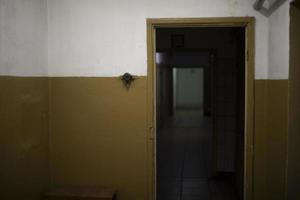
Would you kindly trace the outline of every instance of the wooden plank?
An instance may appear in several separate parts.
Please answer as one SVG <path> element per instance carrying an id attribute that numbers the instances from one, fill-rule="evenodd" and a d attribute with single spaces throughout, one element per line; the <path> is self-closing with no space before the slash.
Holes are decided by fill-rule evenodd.
<path id="1" fill-rule="evenodd" d="M 116 191 L 112 188 L 108 187 L 78 187 L 68 186 L 65 186 L 61 187 L 57 187 L 53 188 L 50 190 L 45 194 L 45 199 L 47 200 L 62 199 L 88 199 L 107 200 L 112 200 L 114 199 L 116 195 Z"/>

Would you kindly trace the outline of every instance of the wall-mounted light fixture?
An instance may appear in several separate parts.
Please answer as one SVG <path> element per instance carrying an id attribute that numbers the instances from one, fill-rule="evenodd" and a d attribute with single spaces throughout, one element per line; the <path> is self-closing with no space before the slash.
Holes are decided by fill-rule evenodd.
<path id="1" fill-rule="evenodd" d="M 256 0 L 256 1 L 253 7 L 254 7 L 255 11 L 256 10 L 262 14 L 267 17 L 271 16 L 274 12 L 275 11 L 284 3 L 285 3 L 286 0 Z"/>

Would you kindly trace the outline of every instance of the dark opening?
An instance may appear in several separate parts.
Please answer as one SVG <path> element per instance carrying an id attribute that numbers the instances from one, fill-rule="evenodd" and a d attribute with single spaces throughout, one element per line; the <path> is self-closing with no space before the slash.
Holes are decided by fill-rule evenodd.
<path id="1" fill-rule="evenodd" d="M 210 27 L 208 28 L 156 28 L 156 85 L 157 161 L 157 185 L 157 200 L 192 200 L 196 199 L 215 200 L 243 200 L 244 174 L 244 129 L 245 107 L 245 27 Z"/>

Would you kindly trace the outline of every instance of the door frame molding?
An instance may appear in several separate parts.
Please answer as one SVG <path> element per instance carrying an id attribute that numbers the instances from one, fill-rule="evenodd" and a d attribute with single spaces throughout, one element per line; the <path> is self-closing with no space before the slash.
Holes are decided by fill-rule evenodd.
<path id="1" fill-rule="evenodd" d="M 155 33 L 157 28 L 172 28 L 195 27 L 245 27 L 245 43 L 246 41 L 245 56 L 245 124 L 244 171 L 244 200 L 253 200 L 253 170 L 254 148 L 254 81 L 255 57 L 254 59 L 255 43 L 255 17 L 226 17 L 224 18 L 155 18 L 147 19 L 147 63 L 148 67 L 147 72 L 147 126 L 148 130 L 147 139 L 147 178 L 148 176 L 147 185 L 147 200 L 156 200 L 156 86 L 156 74 L 155 53 L 156 47 L 155 45 L 156 37 Z"/>

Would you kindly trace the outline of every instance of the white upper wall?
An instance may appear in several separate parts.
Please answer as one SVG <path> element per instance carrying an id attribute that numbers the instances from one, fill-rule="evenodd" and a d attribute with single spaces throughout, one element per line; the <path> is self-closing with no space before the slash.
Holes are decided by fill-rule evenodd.
<path id="1" fill-rule="evenodd" d="M 49 72 L 51 76 L 117 76 L 127 72 L 138 75 L 146 75 L 147 71 L 146 24 L 146 18 L 169 18 L 192 17 L 217 17 L 240 16 L 253 16 L 257 17 L 256 32 L 256 78 L 267 78 L 268 68 L 268 19 L 258 13 L 252 8 L 253 0 L 163 0 L 129 0 L 125 1 L 119 0 L 48 0 L 49 20 Z"/>
<path id="2" fill-rule="evenodd" d="M 46 75 L 53 76 L 118 76 L 126 72 L 138 75 L 146 75 L 147 71 L 146 24 L 146 18 L 170 18 L 193 17 L 209 17 L 252 16 L 256 17 L 256 62 L 255 75 L 256 79 L 268 79 L 269 63 L 277 53 L 269 54 L 269 40 L 273 36 L 269 31 L 269 19 L 256 12 L 253 8 L 254 0 L 143 0 L 23 0 L 0 0 L 0 75 L 40 76 Z M 269 71 L 276 71 L 280 77 L 286 77 L 282 69 L 287 65 L 276 67 Z M 273 43 L 278 47 L 289 45 L 285 40 L 278 40 Z M 288 24 L 284 24 L 284 31 L 288 32 Z M 288 16 L 284 15 L 282 20 L 286 23 Z M 44 66 L 46 59 L 48 67 Z M 280 9 L 286 10 L 286 6 Z"/>
<path id="3" fill-rule="evenodd" d="M 0 75 L 15 75 L 22 76 L 43 75 L 47 75 L 47 8 L 45 0 L 0 0 Z"/>
<path id="4" fill-rule="evenodd" d="M 277 11 L 270 16 L 269 21 L 269 62 L 268 79 L 287 79 L 289 76 L 289 41 L 290 35 L 289 37 L 290 14 L 290 1 L 285 2 Z"/>

